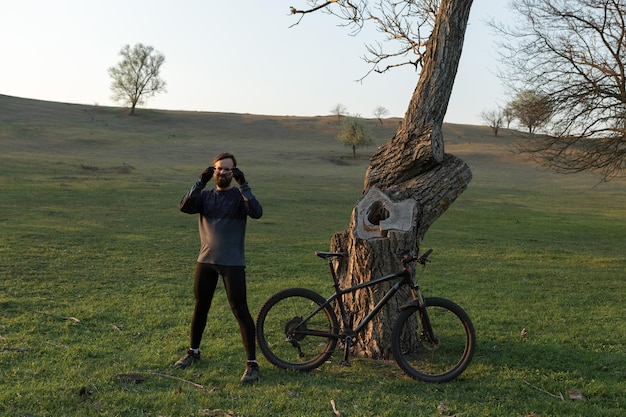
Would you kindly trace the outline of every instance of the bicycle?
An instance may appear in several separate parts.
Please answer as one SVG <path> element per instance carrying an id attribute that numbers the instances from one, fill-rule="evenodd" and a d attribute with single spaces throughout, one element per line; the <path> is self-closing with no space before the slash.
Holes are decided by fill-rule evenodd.
<path id="1" fill-rule="evenodd" d="M 421 255 L 402 259 L 403 270 L 346 288 L 341 289 L 333 263 L 335 259 L 347 257 L 347 253 L 317 251 L 316 255 L 328 261 L 334 284 L 334 294 L 326 299 L 314 291 L 304 288 L 291 288 L 280 291 L 268 298 L 257 315 L 257 339 L 260 349 L 269 362 L 278 367 L 291 370 L 310 371 L 320 366 L 330 358 L 340 340 L 344 342 L 344 355 L 342 364 L 349 365 L 348 358 L 353 338 L 374 318 L 388 301 L 406 284 L 410 287 L 412 298 L 401 309 L 392 329 L 391 342 L 393 357 L 401 369 L 412 378 L 427 382 L 448 382 L 459 376 L 471 362 L 475 347 L 475 332 L 468 314 L 454 302 L 440 297 L 423 297 L 410 264 L 414 262 L 421 264 L 423 273 L 432 249 Z M 354 328 L 351 318 L 344 305 L 343 296 L 361 289 L 396 280 L 367 315 Z M 337 309 L 341 317 L 341 327 L 336 314 Z"/>

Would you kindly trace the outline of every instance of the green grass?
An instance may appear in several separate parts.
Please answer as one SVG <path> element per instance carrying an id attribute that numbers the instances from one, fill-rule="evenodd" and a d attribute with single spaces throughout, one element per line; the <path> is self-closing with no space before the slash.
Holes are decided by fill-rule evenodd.
<path id="1" fill-rule="evenodd" d="M 507 151 L 515 132 L 508 131 L 494 139 L 487 128 L 445 125 L 448 150 L 469 162 L 475 177 L 467 190 L 429 230 L 423 246 L 436 249 L 421 282 L 425 294 L 450 298 L 465 308 L 474 322 L 479 343 L 473 362 L 460 378 L 443 386 L 420 383 L 406 377 L 394 363 L 354 358 L 352 368 L 339 366 L 340 354 L 318 370 L 304 374 L 275 369 L 261 356 L 262 380 L 250 387 L 238 383 L 245 359 L 239 333 L 220 285 L 202 345 L 204 360 L 190 369 L 178 372 L 171 367 L 187 346 L 192 304 L 192 276 L 198 245 L 196 218 L 177 212 L 178 201 L 216 152 L 233 151 L 265 210 L 263 219 L 249 222 L 247 245 L 250 308 L 254 314 L 273 292 L 289 286 L 306 286 L 327 295 L 332 290 L 326 264 L 312 254 L 328 248 L 331 234 L 347 228 L 352 208 L 360 194 L 370 148 L 360 149 L 357 158 L 334 138 L 338 127 L 334 117 L 304 118 L 140 110 L 138 117 L 128 117 L 124 109 L 46 103 L 0 96 L 0 191 L 0 416 L 189 416 L 210 415 L 265 416 L 330 416 L 332 398 L 345 416 L 442 416 L 621 416 L 626 405 L 626 327 L 623 304 L 626 291 L 626 183 L 622 180 L 600 185 L 592 175 L 561 176 L 540 170 Z M 398 120 L 386 120 L 384 127 L 370 121 L 380 144 L 390 137 Z M 147 377 L 142 384 L 124 383 L 115 376 L 134 373 Z M 568 389 L 577 389 L 587 400 L 568 400 Z M 441 402 L 449 411 L 437 410 Z"/>

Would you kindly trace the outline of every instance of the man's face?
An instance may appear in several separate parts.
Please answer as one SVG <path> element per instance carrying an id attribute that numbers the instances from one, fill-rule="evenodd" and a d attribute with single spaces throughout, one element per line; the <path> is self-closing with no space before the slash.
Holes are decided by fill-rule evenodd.
<path id="1" fill-rule="evenodd" d="M 215 169 L 214 176 L 217 187 L 222 189 L 229 188 L 231 184 L 233 177 L 232 170 L 234 167 L 233 159 L 228 158 L 217 161 L 214 165 Z"/>

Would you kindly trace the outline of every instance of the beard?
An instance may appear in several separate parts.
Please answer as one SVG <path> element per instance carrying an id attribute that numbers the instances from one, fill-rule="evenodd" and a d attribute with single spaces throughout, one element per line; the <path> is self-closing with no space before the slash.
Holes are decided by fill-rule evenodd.
<path id="1" fill-rule="evenodd" d="M 232 177 L 230 176 L 218 175 L 216 178 L 216 184 L 221 188 L 225 188 L 229 187 L 232 181 Z"/>

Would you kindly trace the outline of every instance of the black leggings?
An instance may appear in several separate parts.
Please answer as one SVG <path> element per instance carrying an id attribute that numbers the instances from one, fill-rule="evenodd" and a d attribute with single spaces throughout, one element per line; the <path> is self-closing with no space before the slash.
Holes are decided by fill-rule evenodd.
<path id="1" fill-rule="evenodd" d="M 232 311 L 239 325 L 247 360 L 255 360 L 255 325 L 247 305 L 245 267 L 241 266 L 224 266 L 201 263 L 197 263 L 194 278 L 194 287 L 195 305 L 191 325 L 191 348 L 198 349 L 206 326 L 208 313 L 213 299 L 219 276 L 222 276 L 228 300 Z"/>

